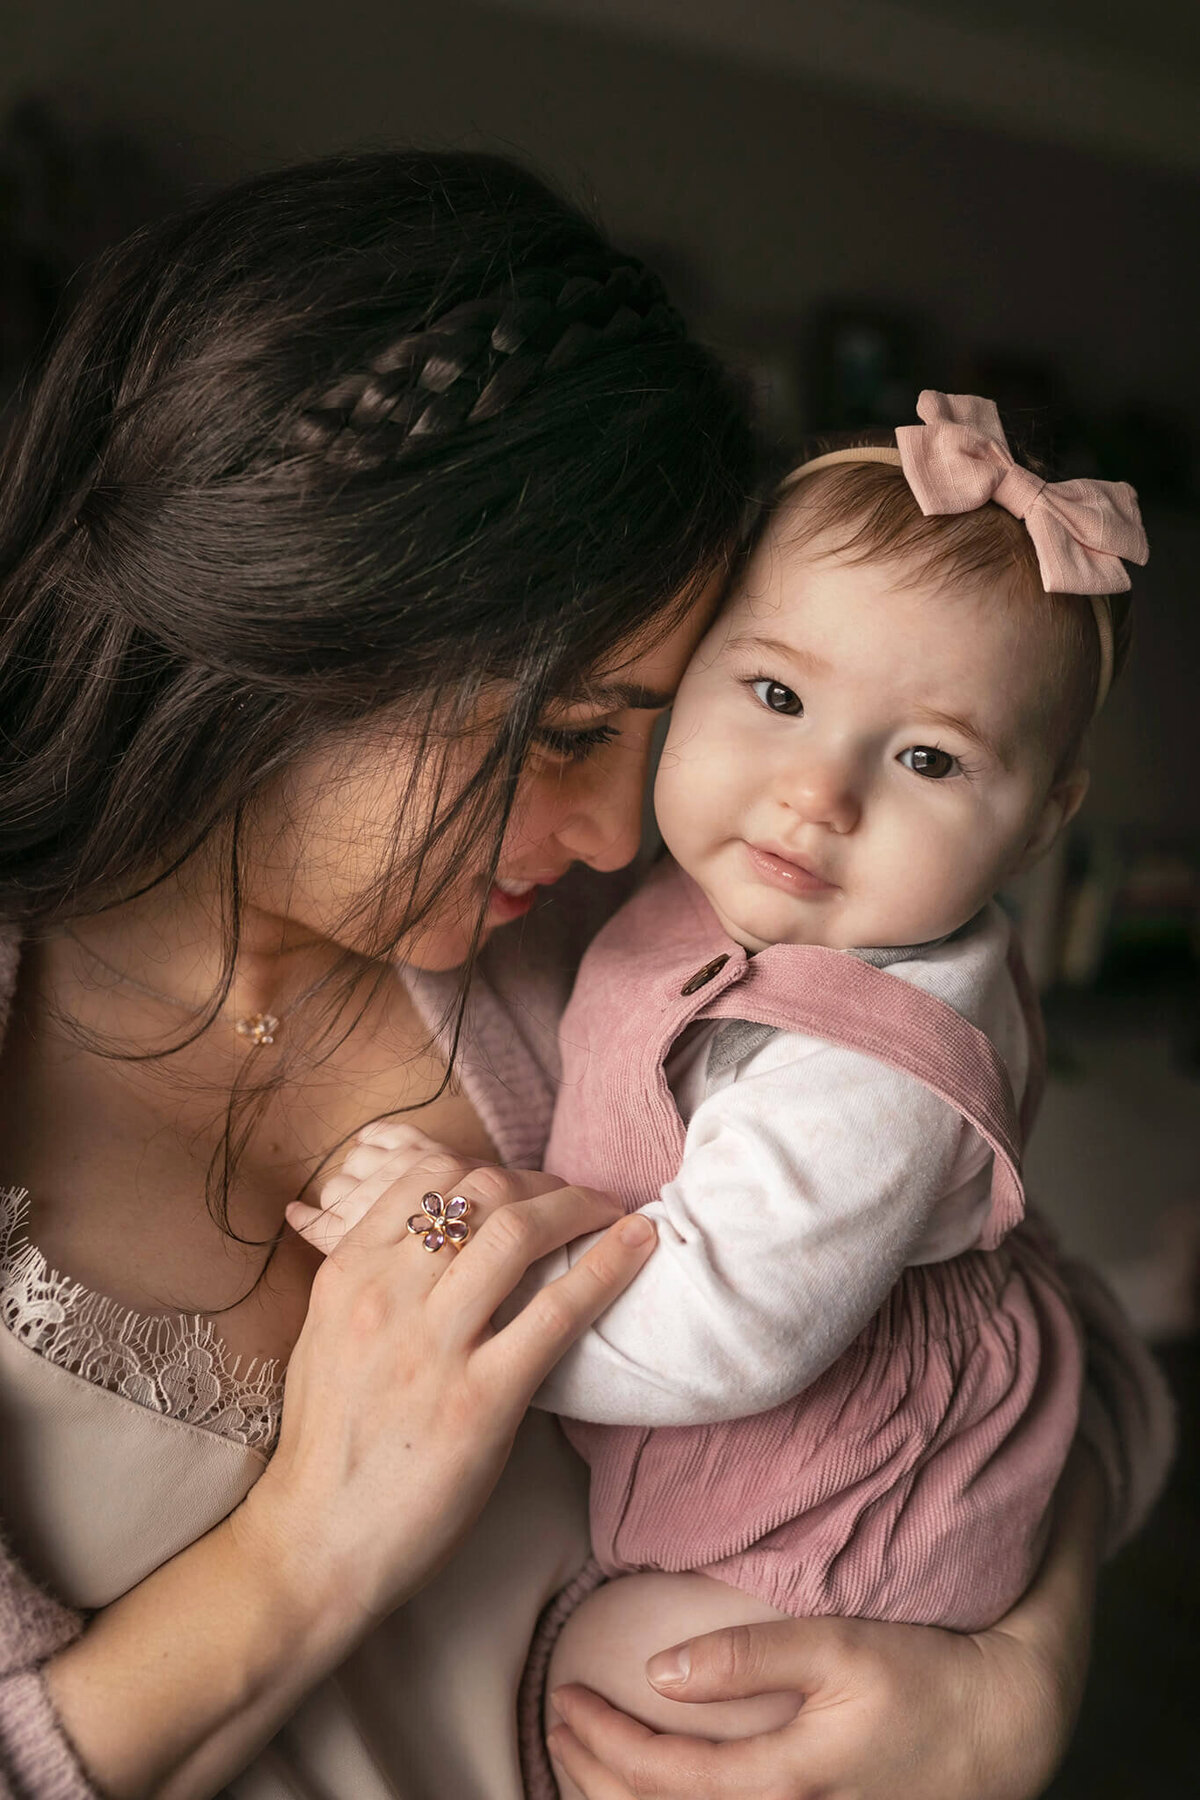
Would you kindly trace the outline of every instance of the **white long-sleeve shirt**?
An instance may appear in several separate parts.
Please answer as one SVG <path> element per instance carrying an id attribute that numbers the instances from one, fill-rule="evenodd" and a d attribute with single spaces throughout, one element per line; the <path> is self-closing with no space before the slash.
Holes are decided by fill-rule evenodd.
<path id="1" fill-rule="evenodd" d="M 630 1287 L 560 1361 L 535 1398 L 538 1405 L 568 1416 L 609 1424 L 679 1425 L 748 1415 L 780 1403 L 812 1382 L 862 1330 L 907 1266 L 946 1259 L 976 1246 L 988 1211 L 992 1152 L 963 1117 L 912 1076 L 818 1038 L 735 1021 L 699 1022 L 678 1040 L 667 1063 L 667 1079 L 687 1129 L 678 1175 L 643 1210 L 658 1226 L 658 1248 Z M 935 948 L 855 953 L 944 1001 L 989 1037 L 1008 1069 L 1018 1101 L 1027 1075 L 1028 1045 L 1021 1007 L 1007 967 L 1008 923 L 993 904 L 969 926 Z M 554 1278 L 595 1239 L 581 1239 L 539 1265 L 533 1286 Z"/>

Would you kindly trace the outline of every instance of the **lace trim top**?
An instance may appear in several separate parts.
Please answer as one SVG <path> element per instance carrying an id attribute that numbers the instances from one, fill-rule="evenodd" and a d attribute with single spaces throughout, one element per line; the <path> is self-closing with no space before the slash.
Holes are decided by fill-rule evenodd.
<path id="1" fill-rule="evenodd" d="M 188 1315 L 144 1316 L 48 1268 L 44 1255 L 21 1234 L 29 1211 L 24 1190 L 0 1188 L 0 1322 L 22 1343 L 48 1361 L 137 1404 L 270 1454 L 278 1436 L 284 1380 L 277 1361 L 230 1359 L 211 1321 Z"/>

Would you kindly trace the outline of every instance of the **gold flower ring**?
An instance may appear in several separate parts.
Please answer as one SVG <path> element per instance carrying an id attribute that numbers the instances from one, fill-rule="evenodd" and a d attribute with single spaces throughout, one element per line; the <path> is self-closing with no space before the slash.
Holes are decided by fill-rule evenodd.
<path id="1" fill-rule="evenodd" d="M 407 1232 L 421 1237 L 426 1251 L 434 1253 L 440 1250 L 447 1241 L 460 1248 L 470 1236 L 471 1228 L 466 1222 L 471 1206 L 470 1199 L 461 1195 L 453 1195 L 448 1199 L 436 1191 L 428 1191 L 421 1197 L 422 1212 L 410 1216 L 407 1221 Z"/>

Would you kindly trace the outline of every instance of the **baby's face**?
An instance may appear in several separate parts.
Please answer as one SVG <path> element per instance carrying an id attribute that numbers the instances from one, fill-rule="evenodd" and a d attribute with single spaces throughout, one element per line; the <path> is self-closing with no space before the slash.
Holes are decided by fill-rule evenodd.
<path id="1" fill-rule="evenodd" d="M 741 584 L 694 655 L 678 692 L 654 794 L 660 829 L 673 856 L 703 889 L 728 933 L 750 950 L 781 942 L 848 948 L 919 943 L 942 936 L 970 919 L 1009 875 L 1044 851 L 1083 797 L 1084 777 L 1055 782 L 1047 629 L 1033 609 L 1002 593 L 948 591 L 901 563 L 853 565 L 817 545 L 789 546 L 768 535 Z"/>

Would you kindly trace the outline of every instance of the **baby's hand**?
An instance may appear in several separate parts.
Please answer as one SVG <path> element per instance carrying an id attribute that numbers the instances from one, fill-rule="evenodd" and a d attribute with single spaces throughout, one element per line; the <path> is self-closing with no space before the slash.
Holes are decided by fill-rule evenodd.
<path id="1" fill-rule="evenodd" d="M 437 1154 L 448 1158 L 457 1166 L 461 1160 L 454 1152 L 411 1125 L 400 1121 L 384 1120 L 368 1124 L 357 1135 L 340 1169 L 320 1187 L 317 1206 L 294 1201 L 288 1208 L 289 1223 L 324 1255 L 328 1255 L 366 1214 L 392 1183 Z"/>

